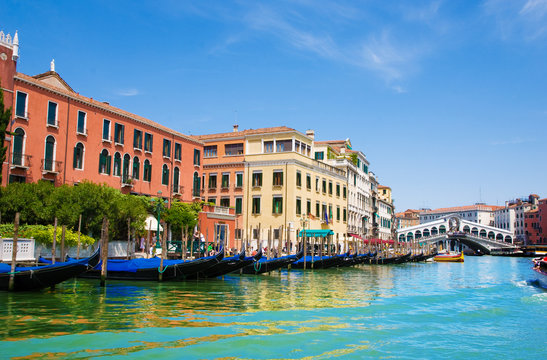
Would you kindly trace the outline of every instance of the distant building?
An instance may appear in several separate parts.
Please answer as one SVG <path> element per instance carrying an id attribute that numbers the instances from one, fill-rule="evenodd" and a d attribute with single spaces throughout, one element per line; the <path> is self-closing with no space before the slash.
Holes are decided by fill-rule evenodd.
<path id="1" fill-rule="evenodd" d="M 474 204 L 476 205 L 454 207 L 434 209 L 435 210 L 427 210 L 420 212 L 420 224 L 422 224 L 433 221 L 441 217 L 451 214 L 455 214 L 466 220 L 490 226 L 494 226 L 495 224 L 494 211 L 503 208 L 499 206 L 480 204 Z"/>
<path id="2" fill-rule="evenodd" d="M 406 211 L 398 213 L 395 214 L 398 229 L 418 225 L 420 224 L 420 210 L 408 209 Z"/>
<path id="3" fill-rule="evenodd" d="M 526 243 L 527 241 L 525 218 L 525 214 L 529 211 L 537 209 L 539 196 L 535 194 L 532 194 L 527 197 L 520 198 L 508 201 L 506 201 L 505 206 L 499 208 L 494 211 L 495 223 L 496 227 L 511 231 L 514 235 L 515 243 Z"/>

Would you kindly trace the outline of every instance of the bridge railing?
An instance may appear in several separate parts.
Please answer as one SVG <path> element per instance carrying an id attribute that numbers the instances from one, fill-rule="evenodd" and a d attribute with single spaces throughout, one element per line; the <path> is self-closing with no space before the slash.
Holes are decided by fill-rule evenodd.
<path id="1" fill-rule="evenodd" d="M 501 247 L 512 248 L 518 248 L 514 244 L 508 243 L 502 240 L 493 239 L 486 236 L 486 237 L 465 232 L 452 232 L 450 233 L 437 233 L 437 234 L 424 237 L 423 236 L 412 241 L 418 241 L 418 242 L 422 241 L 431 242 L 444 238 L 448 238 L 452 236 L 466 236 L 477 241 L 480 241 L 488 243 L 492 245 L 496 245 Z"/>

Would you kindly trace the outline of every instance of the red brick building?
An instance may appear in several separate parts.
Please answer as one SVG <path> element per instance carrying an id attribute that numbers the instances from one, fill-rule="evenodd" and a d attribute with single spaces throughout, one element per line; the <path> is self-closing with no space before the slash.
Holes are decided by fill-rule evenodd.
<path id="1" fill-rule="evenodd" d="M 525 230 L 528 244 L 547 244 L 547 198 L 539 200 L 537 208 L 529 211 L 525 212 Z"/>
<path id="2" fill-rule="evenodd" d="M 8 147 L 5 161 L 2 165 L 2 185 L 12 182 L 35 182 L 42 179 L 50 181 L 57 185 L 66 184 L 76 184 L 84 180 L 106 184 L 123 192 L 156 196 L 161 190 L 161 196 L 170 199 L 176 198 L 186 201 L 200 199 L 203 145 L 200 141 L 170 129 L 155 122 L 77 93 L 61 77 L 55 70 L 53 60 L 49 71 L 35 76 L 29 76 L 16 71 L 18 56 L 18 41 L 17 34 L 12 38 L 0 33 L 0 79 L 6 107 L 12 106 L 13 120 L 7 129 L 15 135 L 7 137 L 4 144 Z"/>

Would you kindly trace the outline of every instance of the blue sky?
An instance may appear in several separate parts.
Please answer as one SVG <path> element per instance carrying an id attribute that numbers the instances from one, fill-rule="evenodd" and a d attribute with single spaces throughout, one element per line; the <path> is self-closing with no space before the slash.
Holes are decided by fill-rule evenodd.
<path id="1" fill-rule="evenodd" d="M 78 92 L 148 118 L 189 135 L 229 131 L 236 120 L 242 129 L 284 125 L 303 131 L 314 128 L 318 140 L 350 138 L 354 148 L 365 153 L 381 183 L 392 187 L 396 209 L 467 205 L 480 201 L 501 206 L 505 200 L 534 193 L 547 198 L 547 0 L 421 1 L 313 1 L 309 0 L 247 1 L 21 1 L 3 0 L 0 4 L 0 29 L 12 34 L 18 29 L 20 44 L 19 71 L 31 75 L 48 71 L 51 58 L 55 59 L 57 72 Z"/>

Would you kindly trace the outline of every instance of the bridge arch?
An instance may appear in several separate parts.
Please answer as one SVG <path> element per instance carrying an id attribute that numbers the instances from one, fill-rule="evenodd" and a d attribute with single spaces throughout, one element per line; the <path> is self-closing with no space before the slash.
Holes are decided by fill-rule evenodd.
<path id="1" fill-rule="evenodd" d="M 420 230 L 416 230 L 415 233 L 415 239 L 420 239 L 422 236 L 422 234 Z"/>
<path id="2" fill-rule="evenodd" d="M 435 226 L 431 228 L 431 235 L 433 236 L 438 234 L 438 231 L 437 226 L 436 228 Z"/>
<path id="3" fill-rule="evenodd" d="M 463 228 L 463 232 L 468 233 L 470 233 L 470 227 L 467 225 L 466 224 Z"/>
<path id="4" fill-rule="evenodd" d="M 499 232 L 496 236 L 496 240 L 501 242 L 502 240 L 503 242 L 503 235 L 500 233 Z"/>
<path id="5" fill-rule="evenodd" d="M 471 232 L 474 236 L 478 236 L 479 234 L 478 228 L 477 227 L 473 227 L 471 230 Z"/>
<path id="6" fill-rule="evenodd" d="M 481 229 L 479 234 L 480 234 L 481 237 L 487 237 L 487 235 L 486 230 L 482 229 Z"/>
<path id="7" fill-rule="evenodd" d="M 412 232 L 408 232 L 407 235 L 407 240 L 408 242 L 412 242 L 414 238 L 414 236 Z"/>
<path id="8" fill-rule="evenodd" d="M 439 233 L 442 234 L 446 233 L 446 227 L 444 225 L 440 225 L 439 228 Z"/>
<path id="9" fill-rule="evenodd" d="M 423 230 L 423 237 L 429 237 L 430 235 L 430 230 L 426 228 Z"/>
<path id="10" fill-rule="evenodd" d="M 399 242 L 405 242 L 405 236 L 404 234 L 400 234 L 399 237 Z"/>
<path id="11" fill-rule="evenodd" d="M 489 231 L 488 234 L 488 238 L 493 240 L 494 238 L 495 240 L 495 233 L 493 231 Z"/>
<path id="12" fill-rule="evenodd" d="M 512 236 L 507 235 L 506 237 L 505 235 L 505 242 L 509 243 L 513 243 L 513 241 L 511 237 Z"/>

